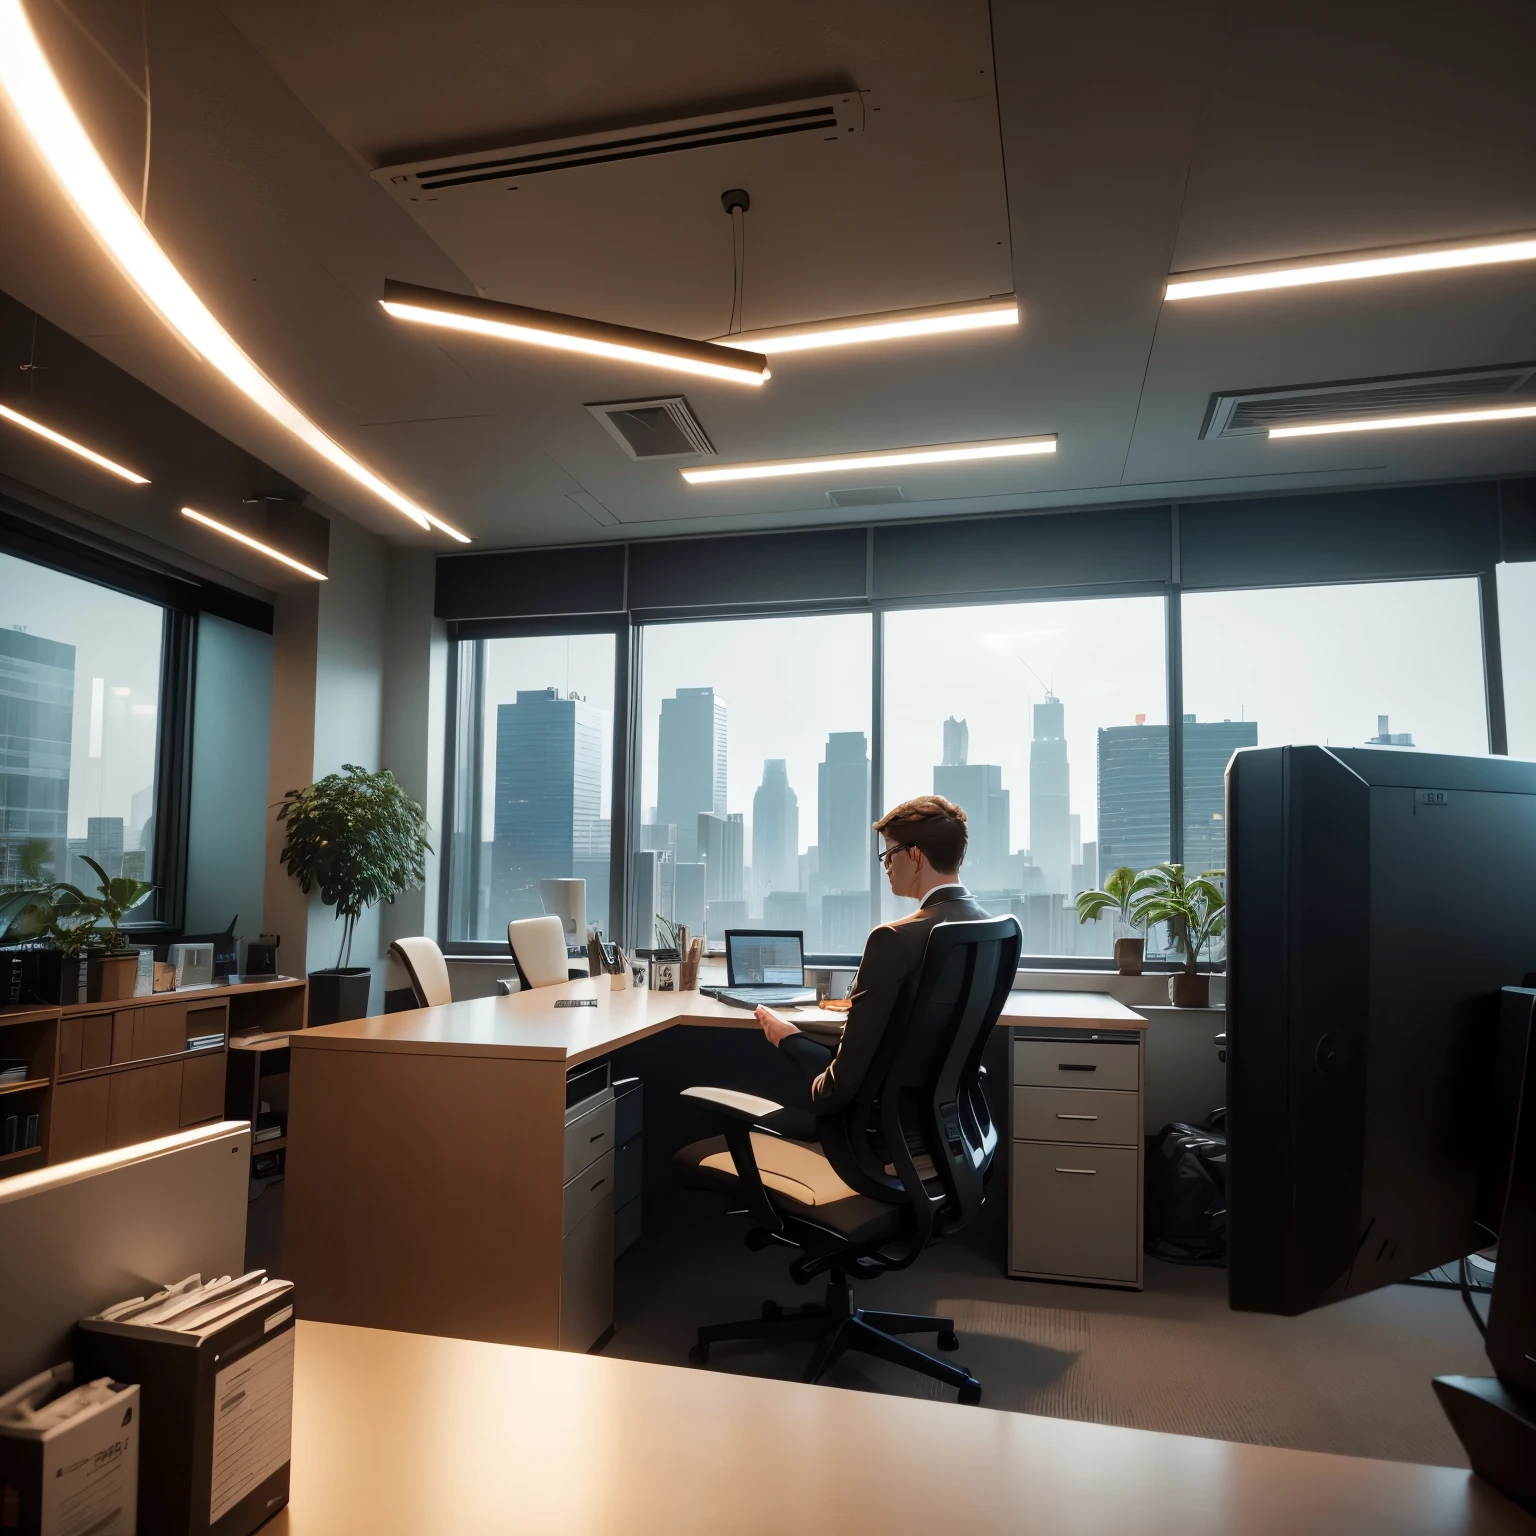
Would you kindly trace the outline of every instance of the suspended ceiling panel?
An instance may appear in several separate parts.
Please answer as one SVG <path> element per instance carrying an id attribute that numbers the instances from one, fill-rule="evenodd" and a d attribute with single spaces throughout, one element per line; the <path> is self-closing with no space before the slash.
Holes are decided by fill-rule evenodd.
<path id="1" fill-rule="evenodd" d="M 976 95 L 949 101 L 916 84 L 901 91 L 856 90 L 555 140 L 545 139 L 382 167 L 373 175 L 485 296 L 703 338 L 727 331 L 734 285 L 733 222 L 720 203 L 726 189 L 746 189 L 742 329 L 985 297 L 1013 290 L 1007 209 L 989 50 L 975 50 Z"/>

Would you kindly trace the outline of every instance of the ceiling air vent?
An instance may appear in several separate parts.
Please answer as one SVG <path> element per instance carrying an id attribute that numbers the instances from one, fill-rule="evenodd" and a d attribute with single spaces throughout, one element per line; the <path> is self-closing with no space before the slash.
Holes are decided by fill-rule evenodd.
<path id="1" fill-rule="evenodd" d="M 715 455 L 715 449 L 683 396 L 631 401 L 590 403 L 586 408 L 633 460 L 647 460 Z"/>
<path id="2" fill-rule="evenodd" d="M 1213 394 L 1200 435 L 1201 439 L 1261 434 L 1275 428 L 1326 422 L 1415 414 L 1486 404 L 1509 403 L 1510 397 L 1536 395 L 1536 363 L 1518 363 L 1447 372 L 1423 373 Z"/>
<path id="3" fill-rule="evenodd" d="M 675 154 L 706 147 L 803 134 L 834 138 L 863 129 L 863 102 L 857 90 L 826 97 L 795 101 L 562 139 L 542 141 L 382 167 L 371 173 L 374 180 L 397 196 L 413 199 L 420 195 L 437 195 L 451 188 L 490 182 L 512 183 L 536 175 L 606 163 Z"/>
<path id="4" fill-rule="evenodd" d="M 837 507 L 875 506 L 901 503 L 905 499 L 899 486 L 875 486 L 869 487 L 833 490 L 826 493 L 830 504 Z"/>

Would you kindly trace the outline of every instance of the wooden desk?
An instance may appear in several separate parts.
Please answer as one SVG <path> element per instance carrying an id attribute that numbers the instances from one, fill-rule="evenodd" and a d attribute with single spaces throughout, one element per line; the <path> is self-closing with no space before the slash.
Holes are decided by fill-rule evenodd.
<path id="1" fill-rule="evenodd" d="M 418 1532 L 541 1533 L 776 1536 L 795 1528 L 902 1533 L 962 1529 L 970 1536 L 1125 1533 L 1149 1536 L 1499 1536 L 1536 1530 L 1536 1522 L 1465 1471 L 1230 1443 L 644 1363 L 300 1322 L 297 1341 L 291 1503 L 262 1529 L 271 1536 L 418 1536 Z"/>
<path id="2" fill-rule="evenodd" d="M 591 1317 L 611 1318 L 612 1241 L 610 1224 L 606 1282 L 597 1280 L 605 1260 L 590 1215 L 610 1194 L 599 1189 L 602 1122 L 593 1121 L 593 1137 L 567 1135 L 567 1074 L 678 1024 L 757 1031 L 753 1014 L 695 993 L 616 991 L 603 978 L 318 1027 L 291 1037 L 283 1266 L 297 1285 L 301 1317 L 502 1343 L 587 1349 L 608 1326 L 587 1327 Z M 1146 1029 L 1142 1017 L 1101 995 L 1015 992 L 999 1022 L 1085 1031 Z M 561 998 L 595 998 L 597 1007 L 555 1008 Z M 592 1292 L 599 1282 L 610 1288 L 607 1302 Z"/>

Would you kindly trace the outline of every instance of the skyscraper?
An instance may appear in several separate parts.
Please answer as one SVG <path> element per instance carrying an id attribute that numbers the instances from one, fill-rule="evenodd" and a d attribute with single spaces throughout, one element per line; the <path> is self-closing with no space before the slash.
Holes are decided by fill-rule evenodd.
<path id="1" fill-rule="evenodd" d="M 870 768 L 866 735 L 862 732 L 830 732 L 825 757 L 818 770 L 818 839 L 821 886 L 825 892 L 869 890 L 870 833 Z"/>
<path id="2" fill-rule="evenodd" d="M 749 907 L 758 910 L 768 894 L 775 892 L 793 892 L 799 889 L 799 827 L 798 798 L 788 781 L 786 760 L 770 759 L 765 761 L 762 783 L 755 793 L 753 803 L 752 863 L 754 891 L 750 893 Z"/>
<path id="3" fill-rule="evenodd" d="M 943 724 L 943 740 L 942 763 L 947 766 L 968 763 L 968 726 L 966 721 L 950 716 Z"/>
<path id="4" fill-rule="evenodd" d="M 659 903 L 660 872 L 664 855 L 658 850 L 636 850 L 631 855 L 629 910 L 629 945 L 634 948 L 654 948 L 658 943 L 656 924 Z"/>
<path id="5" fill-rule="evenodd" d="M 675 883 L 677 830 L 672 824 L 657 824 L 653 822 L 640 826 L 636 845 L 638 849 L 658 852 L 657 915 L 672 919 L 675 915 Z"/>
<path id="6" fill-rule="evenodd" d="M 1033 706 L 1033 729 L 1030 758 L 1030 820 L 1029 845 L 1034 865 L 1042 870 L 1044 892 L 1066 894 L 1071 881 L 1071 855 L 1068 752 L 1064 731 L 1064 709 L 1061 701 L 1048 692 L 1043 702 Z"/>
<path id="7" fill-rule="evenodd" d="M 28 843 L 50 863 L 56 878 L 69 878 L 65 868 L 75 672 L 75 647 L 15 629 L 0 629 L 0 878 L 16 879 Z"/>
<path id="8" fill-rule="evenodd" d="M 711 687 L 679 688 L 673 697 L 662 700 L 658 736 L 658 785 L 655 821 L 678 828 L 678 862 L 695 862 L 699 856 L 697 841 L 698 816 L 703 813 L 726 815 L 727 759 L 726 707 Z"/>
<path id="9" fill-rule="evenodd" d="M 1169 771 L 1167 726 L 1145 724 L 1142 716 L 1135 725 L 1101 728 L 1097 732 L 1098 776 L 1098 861 L 1101 879 L 1122 865 L 1139 871 L 1169 858 Z"/>
<path id="10" fill-rule="evenodd" d="M 964 864 L 966 883 L 974 890 L 1002 890 L 1011 883 L 1010 852 L 1010 795 L 1001 785 L 1001 766 L 968 763 L 968 722 L 951 717 L 943 723 L 943 763 L 933 768 L 933 792 L 958 804 L 967 816 L 968 846 Z"/>
<path id="11" fill-rule="evenodd" d="M 1257 745 L 1258 729 L 1256 721 L 1197 722 L 1193 715 L 1185 715 L 1183 733 L 1183 862 L 1186 870 L 1197 873 L 1225 866 L 1225 770 L 1235 750 Z"/>
<path id="12" fill-rule="evenodd" d="M 497 706 L 491 926 L 511 918 L 540 915 L 543 910 L 538 881 L 543 878 L 572 877 L 579 851 L 590 856 L 594 822 L 600 820 L 602 713 L 598 708 L 550 689 L 518 690 L 514 703 Z"/>
<path id="13" fill-rule="evenodd" d="M 744 821 L 741 812 L 721 816 L 702 812 L 697 819 L 697 849 L 705 870 L 705 903 L 743 901 Z"/>
<path id="14" fill-rule="evenodd" d="M 1392 733 L 1389 728 L 1389 716 L 1382 714 L 1377 717 L 1377 735 L 1366 740 L 1366 744 L 1405 746 L 1410 747 L 1414 745 L 1411 733 L 1404 732 Z"/>

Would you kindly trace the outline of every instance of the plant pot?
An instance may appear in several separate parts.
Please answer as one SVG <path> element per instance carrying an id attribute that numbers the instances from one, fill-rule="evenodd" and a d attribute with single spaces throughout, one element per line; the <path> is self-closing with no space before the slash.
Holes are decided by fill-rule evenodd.
<path id="1" fill-rule="evenodd" d="M 87 1001 L 116 1001 L 133 997 L 139 957 L 135 951 L 89 955 L 87 962 Z"/>
<path id="2" fill-rule="evenodd" d="M 1169 977 L 1169 1001 L 1174 1007 L 1187 1008 L 1204 1008 L 1210 1005 L 1210 978 L 1208 974 L 1194 973 L 1180 970 Z"/>
<path id="3" fill-rule="evenodd" d="M 311 971 L 308 976 L 308 1026 L 313 1027 L 367 1017 L 372 974 L 368 967 L 345 967 Z"/>
<path id="4" fill-rule="evenodd" d="M 1145 939 L 1139 937 L 1125 937 L 1114 940 L 1114 957 L 1118 975 L 1137 976 L 1142 975 Z"/>

